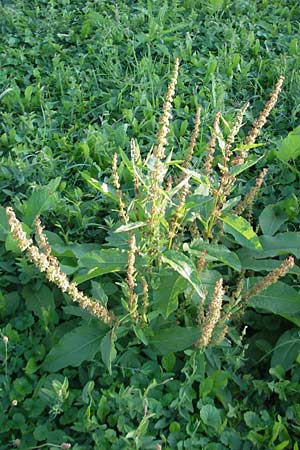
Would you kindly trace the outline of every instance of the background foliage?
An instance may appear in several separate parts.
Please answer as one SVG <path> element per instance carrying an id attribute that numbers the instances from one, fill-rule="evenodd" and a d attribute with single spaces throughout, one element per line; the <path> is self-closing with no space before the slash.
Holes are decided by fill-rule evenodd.
<path id="1" fill-rule="evenodd" d="M 85 180 L 90 177 L 106 182 L 110 181 L 112 154 L 128 150 L 131 137 L 135 137 L 145 155 L 154 142 L 162 101 L 175 57 L 182 59 L 170 139 L 179 160 L 188 145 L 186 130 L 192 128 L 192 118 L 197 104 L 202 106 L 201 134 L 194 156 L 194 165 L 199 169 L 215 112 L 219 110 L 230 123 L 236 110 L 249 98 L 251 105 L 246 117 L 249 122 L 258 114 L 279 74 L 285 75 L 284 89 L 260 141 L 267 144 L 254 150 L 264 158 L 242 176 L 236 192 L 241 195 L 248 191 L 261 166 L 268 166 L 268 175 L 254 210 L 254 220 L 268 236 L 265 258 L 257 259 L 252 251 L 244 247 L 238 255 L 254 276 L 260 276 L 272 269 L 266 257 L 292 253 L 299 259 L 299 239 L 289 241 L 287 234 L 299 228 L 299 155 L 300 53 L 299 32 L 300 10 L 298 3 L 289 1 L 261 2 L 209 0 L 128 2 L 51 0 L 3 2 L 0 8 L 1 39 L 0 116 L 0 298 L 1 334 L 9 339 L 0 343 L 1 373 L 1 449 L 13 448 L 13 440 L 21 439 L 20 448 L 37 448 L 46 443 L 54 448 L 68 441 L 76 449 L 153 449 L 160 444 L 162 448 L 199 449 L 299 448 L 299 334 L 299 270 L 298 266 L 285 280 L 284 294 L 292 300 L 279 311 L 272 310 L 273 292 L 268 310 L 249 309 L 243 320 L 248 329 L 242 342 L 240 336 L 242 327 L 232 331 L 229 341 L 198 359 L 192 350 L 159 356 L 155 350 L 142 349 L 135 336 L 117 342 L 118 357 L 111 363 L 100 344 L 107 331 L 69 303 L 58 290 L 45 284 L 44 278 L 22 258 L 7 231 L 4 206 L 12 204 L 29 228 L 36 214 L 42 214 L 53 247 L 68 274 L 77 273 L 85 254 L 104 245 L 118 213 L 109 207 L 106 198 Z M 73 361 L 65 367 L 66 346 L 62 354 L 58 345 L 62 338 L 67 344 L 89 342 L 90 362 Z M 94 295 L 115 296 L 115 277 L 104 273 L 103 278 L 83 285 Z M 122 162 L 120 169 L 122 184 L 129 187 L 126 168 Z"/>

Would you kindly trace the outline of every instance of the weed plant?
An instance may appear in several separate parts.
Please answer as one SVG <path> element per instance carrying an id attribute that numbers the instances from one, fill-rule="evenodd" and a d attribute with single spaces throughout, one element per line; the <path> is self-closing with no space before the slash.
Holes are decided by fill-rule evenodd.
<path id="1" fill-rule="evenodd" d="M 30 259 L 49 281 L 53 282 L 83 308 L 112 328 L 102 341 L 106 354 L 105 361 L 110 372 L 112 361 L 116 356 L 114 343 L 118 335 L 123 336 L 125 331 L 134 331 L 138 339 L 146 345 L 156 346 L 163 353 L 183 350 L 192 345 L 201 349 L 224 341 L 230 321 L 236 321 L 244 312 L 250 299 L 260 294 L 285 275 L 294 265 L 293 256 L 286 259 L 266 276 L 251 286 L 245 284 L 245 272 L 241 270 L 239 258 L 234 251 L 239 244 L 260 251 L 262 246 L 251 224 L 242 215 L 245 211 L 251 221 L 253 202 L 266 174 L 266 170 L 262 171 L 254 186 L 243 199 L 233 196 L 237 176 L 258 161 L 249 154 L 252 148 L 257 146 L 256 140 L 278 98 L 284 78 L 280 77 L 263 110 L 251 128 L 244 142 L 235 145 L 236 138 L 243 124 L 244 115 L 249 103 L 238 111 L 232 124 L 228 124 L 218 111 L 215 119 L 202 170 L 197 172 L 190 167 L 199 131 L 201 109 L 197 109 L 189 146 L 183 161 L 172 160 L 172 151 L 167 154 L 172 105 L 178 76 L 179 62 L 177 58 L 165 99 L 156 143 L 143 161 L 136 141 L 131 140 L 131 159 L 122 153 L 123 161 L 132 181 L 127 193 L 123 193 L 118 172 L 117 154 L 114 154 L 112 166 L 112 186 L 98 185 L 116 204 L 121 224 L 115 224 L 109 250 L 105 253 L 107 267 L 106 272 L 122 271 L 122 267 L 114 266 L 113 259 L 126 259 L 126 277 L 117 282 L 121 303 L 115 303 L 114 312 L 110 299 L 106 305 L 102 298 L 92 299 L 79 290 L 76 281 L 71 282 L 61 269 L 57 258 L 51 254 L 51 247 L 38 217 L 35 219 L 36 245 L 26 235 L 12 208 L 8 207 L 6 211 L 11 231 L 21 251 L 26 251 Z M 116 233 L 128 241 L 128 250 L 121 250 L 113 245 Z M 238 278 L 223 269 L 215 270 L 213 261 L 221 262 L 221 266 L 240 272 Z M 222 240 L 228 235 L 234 236 L 233 244 L 223 245 Z M 97 264 L 91 276 L 87 274 L 86 280 L 100 276 Z M 224 276 L 230 285 L 225 295 Z M 101 250 L 93 256 L 101 257 Z M 222 132 L 221 121 L 226 129 Z"/>
<path id="2" fill-rule="evenodd" d="M 46 271 L 42 273 L 24 258 L 10 232 L 4 207 L 0 206 L 0 364 L 0 449 L 69 448 L 76 450 L 188 449 L 233 450 L 260 448 L 298 450 L 299 437 L 299 356 L 300 350 L 299 267 L 295 264 L 284 279 L 265 287 L 286 271 L 281 266 L 288 255 L 300 258 L 299 217 L 299 25 L 300 11 L 298 3 L 289 0 L 252 2 L 237 0 L 119 2 L 70 0 L 43 2 L 4 0 L 0 6 L 0 120 L 0 204 L 12 206 L 23 223 L 18 236 L 24 241 L 38 228 L 29 250 Z M 180 73 L 165 148 L 165 158 L 156 160 L 158 115 L 175 56 L 181 56 Z M 264 107 L 270 89 L 282 73 L 285 78 L 280 100 L 261 133 L 261 145 L 243 148 L 253 120 Z M 251 106 L 246 109 L 241 127 L 229 152 L 228 172 L 236 177 L 224 204 L 216 198 L 224 173 L 224 150 L 238 114 L 249 98 Z M 74 303 L 70 295 L 45 280 L 45 274 L 77 299 L 85 309 Z M 162 180 L 152 177 L 158 164 L 165 172 Z M 9 209 L 16 233 L 19 225 Z M 35 217 L 41 216 L 47 232 Z"/>

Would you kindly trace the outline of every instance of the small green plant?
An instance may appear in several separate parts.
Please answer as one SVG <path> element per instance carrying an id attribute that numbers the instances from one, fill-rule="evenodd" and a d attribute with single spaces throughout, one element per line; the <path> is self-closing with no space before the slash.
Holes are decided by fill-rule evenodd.
<path id="1" fill-rule="evenodd" d="M 138 340 L 164 354 L 185 349 L 193 344 L 200 349 L 220 343 L 224 340 L 231 322 L 240 318 L 251 298 L 256 297 L 288 272 L 294 265 L 293 257 L 288 257 L 266 276 L 254 282 L 246 277 L 237 252 L 241 247 L 256 252 L 263 252 L 263 246 L 251 223 L 253 202 L 266 174 L 266 170 L 262 170 L 253 187 L 243 199 L 235 195 L 237 179 L 241 173 L 256 163 L 261 158 L 250 154 L 250 150 L 257 145 L 256 140 L 277 100 L 283 81 L 281 76 L 263 110 L 248 133 L 244 142 L 236 142 L 249 102 L 239 110 L 232 124 L 228 124 L 219 112 L 216 116 L 210 139 L 205 152 L 201 170 L 196 170 L 191 166 L 200 126 L 200 107 L 197 110 L 189 146 L 182 160 L 172 159 L 172 151 L 167 152 L 171 120 L 171 112 L 179 68 L 179 60 L 177 59 L 164 102 L 156 143 L 144 160 L 137 144 L 133 139 L 130 148 L 131 158 L 121 151 L 123 167 L 122 178 L 127 181 L 126 191 L 122 187 L 122 181 L 118 169 L 118 156 L 114 153 L 112 165 L 112 185 L 101 183 L 85 174 L 88 182 L 102 192 L 113 209 L 117 209 L 119 218 L 111 219 L 112 232 L 108 241 L 109 248 L 87 254 L 81 260 L 81 267 L 90 269 L 71 282 L 65 273 L 61 270 L 58 259 L 51 254 L 51 247 L 39 219 L 35 219 L 36 245 L 25 233 L 12 208 L 6 209 L 10 229 L 21 250 L 27 252 L 30 259 L 46 277 L 90 313 L 111 328 L 102 339 L 101 347 L 102 357 L 109 370 L 116 355 L 115 346 L 116 339 L 133 330 Z M 109 301 L 101 294 L 104 301 L 92 299 L 78 288 L 78 284 L 114 272 L 126 273 L 116 281 L 117 290 Z M 248 220 L 242 216 L 246 211 Z"/>

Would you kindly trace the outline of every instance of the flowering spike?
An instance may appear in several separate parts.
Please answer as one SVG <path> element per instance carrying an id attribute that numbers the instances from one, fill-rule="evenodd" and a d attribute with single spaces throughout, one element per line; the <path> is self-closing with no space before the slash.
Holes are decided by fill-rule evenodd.
<path id="1" fill-rule="evenodd" d="M 40 271 L 45 273 L 47 279 L 57 285 L 62 292 L 66 292 L 69 296 L 83 308 L 88 310 L 92 314 L 106 324 L 111 326 L 117 321 L 113 313 L 108 311 L 104 305 L 93 300 L 78 290 L 76 282 L 70 282 L 66 274 L 60 270 L 59 262 L 56 257 L 50 256 L 51 248 L 47 240 L 46 236 L 43 235 L 42 228 L 39 221 L 36 219 L 37 229 L 41 244 L 46 246 L 46 253 L 41 252 L 39 248 L 33 245 L 32 240 L 27 238 L 26 234 L 23 232 L 21 224 L 16 217 L 14 211 L 11 207 L 7 207 L 6 212 L 12 235 L 17 242 L 20 249 L 27 252 L 29 258 Z"/>

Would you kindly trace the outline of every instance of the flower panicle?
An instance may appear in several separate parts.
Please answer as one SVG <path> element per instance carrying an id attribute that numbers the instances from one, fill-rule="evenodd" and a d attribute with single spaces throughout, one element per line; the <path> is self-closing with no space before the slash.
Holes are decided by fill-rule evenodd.
<path id="1" fill-rule="evenodd" d="M 243 124 L 243 119 L 246 112 L 246 111 L 250 105 L 248 101 L 237 113 L 236 117 L 228 135 L 223 153 L 224 161 L 224 167 L 228 168 L 227 167 L 227 163 L 229 162 L 231 154 L 231 149 L 237 135 Z"/>
<path id="2" fill-rule="evenodd" d="M 129 218 L 127 214 L 125 205 L 123 199 L 123 194 L 120 185 L 119 177 L 118 172 L 118 160 L 117 153 L 114 153 L 112 164 L 112 172 L 113 184 L 116 190 L 117 202 L 118 200 L 119 208 L 119 215 L 127 225 L 128 221 L 129 223 Z"/>
<path id="3" fill-rule="evenodd" d="M 212 129 L 210 140 L 207 148 L 207 152 L 204 164 L 204 174 L 209 177 L 211 175 L 212 171 L 212 165 L 215 151 L 216 143 L 216 137 L 218 133 L 221 114 L 220 112 L 217 112 L 215 118 L 213 126 L 213 131 Z"/>
<path id="4" fill-rule="evenodd" d="M 252 286 L 249 290 L 244 293 L 242 297 L 242 301 L 245 305 L 249 299 L 254 296 L 259 294 L 270 286 L 278 281 L 278 279 L 284 277 L 288 272 L 294 265 L 294 257 L 290 256 L 284 260 L 279 267 L 273 270 L 263 278 Z"/>
<path id="5" fill-rule="evenodd" d="M 190 188 L 188 178 L 183 186 L 180 191 L 178 202 L 178 203 L 175 210 L 170 222 L 169 238 L 172 240 L 176 235 L 179 230 L 181 221 L 182 217 L 183 219 L 185 208 L 185 202 Z"/>
<path id="6" fill-rule="evenodd" d="M 79 304 L 81 308 L 86 309 L 92 314 L 106 324 L 112 326 L 116 321 L 114 314 L 108 311 L 106 307 L 90 298 L 78 289 L 76 282 L 70 282 L 66 274 L 61 271 L 57 258 L 50 255 L 51 248 L 47 239 L 43 232 L 43 228 L 39 219 L 35 220 L 36 228 L 36 232 L 39 242 L 40 248 L 34 245 L 32 239 L 28 239 L 26 235 L 22 230 L 22 226 L 11 207 L 7 207 L 6 212 L 12 235 L 17 242 L 21 251 L 26 252 L 33 263 L 41 272 L 45 273 L 47 279 L 55 284 L 62 292 L 66 292 L 73 300 Z"/>
<path id="7" fill-rule="evenodd" d="M 194 126 L 191 138 L 187 152 L 185 156 L 185 159 L 183 163 L 183 167 L 187 169 L 190 165 L 193 156 L 194 150 L 197 140 L 199 134 L 199 130 L 201 118 L 201 109 L 199 106 L 196 111 L 195 119 L 194 122 Z"/>
<path id="8" fill-rule="evenodd" d="M 142 305 L 143 309 L 142 316 L 145 322 L 147 321 L 147 314 L 149 307 L 149 287 L 146 279 L 143 275 L 141 278 L 142 288 Z"/>
<path id="9" fill-rule="evenodd" d="M 153 153 L 156 158 L 162 160 L 165 156 L 165 148 L 167 144 L 167 137 L 170 128 L 171 112 L 178 76 L 179 66 L 179 60 L 180 59 L 176 58 L 174 68 L 172 75 L 165 98 L 163 106 L 163 112 L 160 118 L 160 128 L 157 137 L 158 145 L 155 146 Z"/>
<path id="10" fill-rule="evenodd" d="M 281 90 L 284 79 L 281 75 L 276 84 L 274 89 L 270 95 L 270 97 L 263 110 L 260 114 L 258 118 L 253 122 L 252 127 L 247 136 L 244 142 L 244 145 L 249 146 L 255 144 L 256 140 L 265 124 L 270 113 L 273 108 L 277 102 L 279 94 Z M 244 163 L 248 155 L 249 149 L 245 149 L 235 156 L 231 162 L 232 166 L 240 165 Z"/>
<path id="11" fill-rule="evenodd" d="M 221 343 L 222 343 L 226 336 L 228 332 L 228 326 L 225 322 L 225 324 L 222 324 L 221 329 L 217 336 L 216 337 L 213 341 L 212 343 L 213 345 L 217 345 Z"/>
<path id="12" fill-rule="evenodd" d="M 36 236 L 37 236 L 40 250 L 47 256 L 45 257 L 49 257 L 51 253 L 51 247 L 46 236 L 43 231 L 44 227 L 41 222 L 40 217 L 37 216 L 34 222 L 35 226 Z"/>
<path id="13" fill-rule="evenodd" d="M 205 267 L 206 263 L 207 251 L 205 250 L 204 249 L 201 253 L 200 257 L 197 260 L 197 266 L 196 264 L 198 274 L 200 274 L 203 270 Z"/>
<path id="14" fill-rule="evenodd" d="M 254 200 L 262 185 L 264 179 L 267 173 L 267 169 L 265 167 L 260 173 L 258 177 L 255 182 L 255 184 L 251 189 L 248 194 L 246 194 L 244 198 L 236 207 L 233 212 L 237 215 L 240 215 L 247 209 L 251 211 L 252 209 L 253 204 Z"/>
<path id="15" fill-rule="evenodd" d="M 213 332 L 219 321 L 221 316 L 222 303 L 224 294 L 225 292 L 223 286 L 223 281 L 221 277 L 216 283 L 214 290 L 213 296 L 209 305 L 208 311 L 205 315 L 200 338 L 196 341 L 195 346 L 198 348 L 204 348 L 208 346 L 212 338 Z"/>
<path id="16" fill-rule="evenodd" d="M 270 95 L 270 97 L 263 110 L 258 117 L 253 123 L 252 129 L 250 131 L 245 141 L 245 144 L 254 144 L 261 130 L 265 124 L 270 113 L 273 108 L 277 102 L 280 91 L 281 91 L 284 80 L 284 76 L 280 76 L 276 84 L 274 89 Z"/>
<path id="17" fill-rule="evenodd" d="M 136 285 L 136 276 L 135 261 L 135 257 L 137 249 L 136 244 L 136 238 L 133 232 L 130 237 L 129 244 L 129 248 L 127 268 L 127 274 L 126 281 L 128 288 L 129 295 L 128 302 L 129 310 L 134 320 L 138 319 L 137 318 L 137 305 L 138 297 L 134 290 Z"/>

